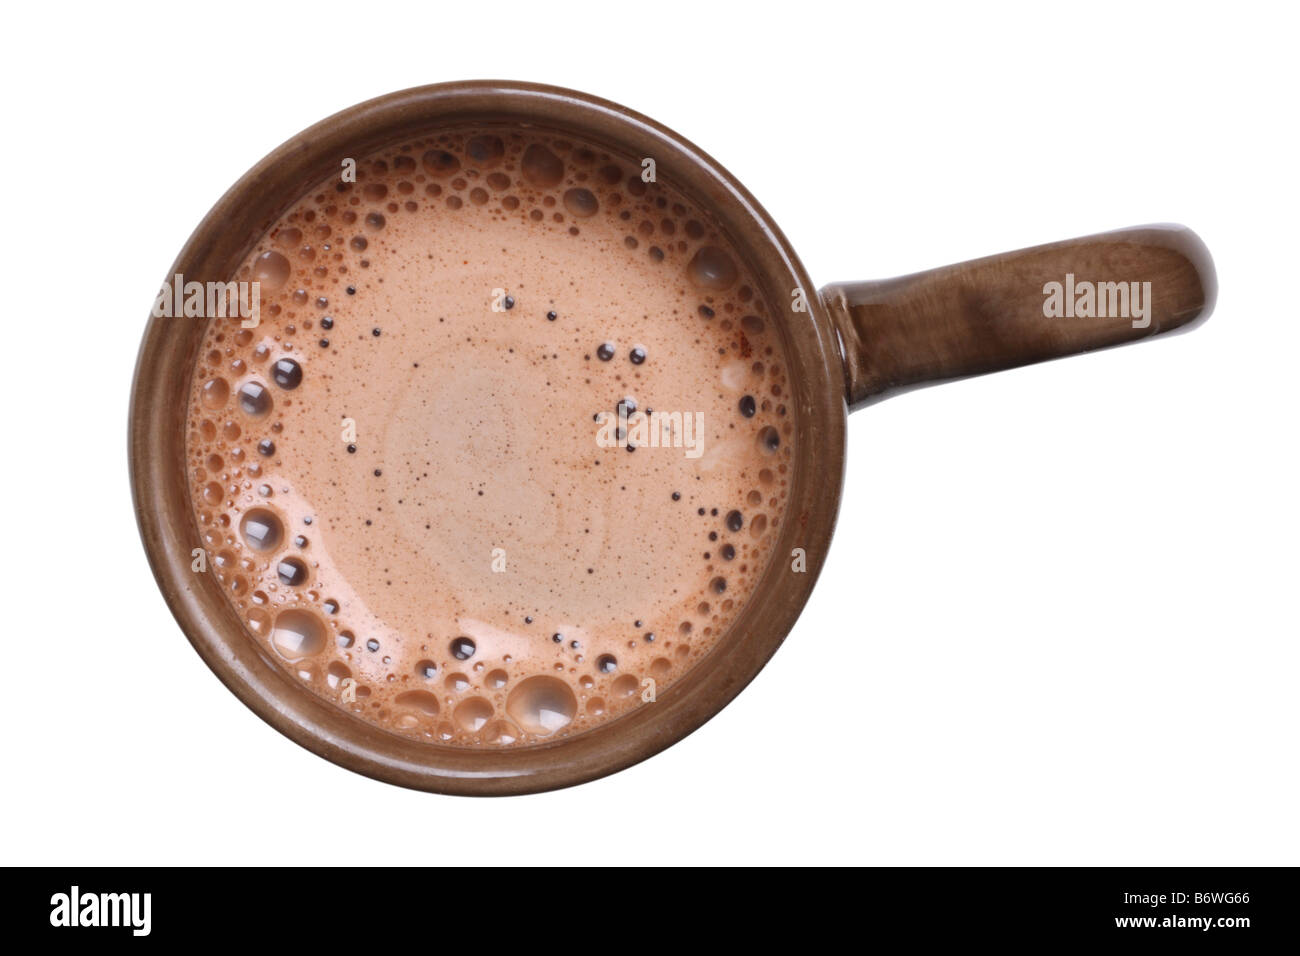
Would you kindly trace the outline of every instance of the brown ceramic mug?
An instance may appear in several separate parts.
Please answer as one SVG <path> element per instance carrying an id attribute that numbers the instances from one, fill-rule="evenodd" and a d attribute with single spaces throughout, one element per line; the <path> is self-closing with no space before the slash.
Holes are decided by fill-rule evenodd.
<path id="1" fill-rule="evenodd" d="M 625 768 L 680 740 L 722 709 L 760 670 L 791 629 L 811 592 L 830 543 L 842 482 L 847 411 L 906 387 L 1026 364 L 1168 332 L 1208 316 L 1217 292 L 1211 256 L 1194 232 L 1177 226 L 1148 226 L 1061 242 L 886 281 L 829 285 L 818 291 L 777 226 L 741 184 L 704 153 L 665 127 L 613 103 L 568 90 L 514 82 L 482 81 L 428 86 L 392 94 L 344 110 L 294 137 L 261 161 L 221 198 L 193 234 L 169 273 L 204 281 L 228 281 L 264 232 L 313 185 L 337 173 L 340 157 L 361 156 L 442 127 L 525 125 L 560 132 L 628 156 L 654 158 L 658 174 L 699 204 L 729 236 L 770 303 L 790 303 L 779 329 L 789 359 L 797 454 L 790 467 L 788 503 L 771 562 L 739 616 L 706 657 L 648 705 L 579 735 L 515 749 L 472 750 L 426 743 L 389 733 L 341 710 L 298 683 L 250 636 L 211 575 L 191 573 L 191 553 L 199 540 L 185 472 L 186 403 L 204 324 L 152 317 L 145 332 L 136 368 L 130 413 L 130 466 L 137 521 L 155 577 L 181 628 L 212 670 L 248 707 L 295 742 L 345 767 L 394 784 L 451 794 L 519 794 L 573 785 Z M 1068 276 L 1094 283 L 1145 283 L 1143 314 L 1103 317 L 1074 315 L 1072 289 L 1060 288 L 1059 312 L 1050 304 L 1052 283 L 1069 284 Z M 807 568 L 798 573 L 785 558 L 802 548 Z M 1108 285 L 1101 291 L 1116 304 L 1121 286 Z"/>

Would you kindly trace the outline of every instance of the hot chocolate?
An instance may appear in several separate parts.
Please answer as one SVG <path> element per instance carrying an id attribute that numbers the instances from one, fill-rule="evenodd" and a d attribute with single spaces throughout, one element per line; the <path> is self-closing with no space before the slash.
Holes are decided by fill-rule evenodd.
<path id="1" fill-rule="evenodd" d="M 259 241 L 234 279 L 260 282 L 260 322 L 250 329 L 237 318 L 211 318 L 194 372 L 188 416 L 188 465 L 197 522 L 210 566 L 254 638 L 321 697 L 394 732 L 452 746 L 518 746 L 584 731 L 653 701 L 713 647 L 743 606 L 766 565 L 783 510 L 793 442 L 786 363 L 773 314 L 736 254 L 708 219 L 638 159 L 535 131 L 479 129 L 442 132 L 342 166 L 340 178 L 309 190 Z"/>

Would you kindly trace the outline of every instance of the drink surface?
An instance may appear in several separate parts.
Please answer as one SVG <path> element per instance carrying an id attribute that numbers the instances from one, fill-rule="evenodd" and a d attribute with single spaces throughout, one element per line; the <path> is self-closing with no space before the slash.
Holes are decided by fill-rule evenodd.
<path id="1" fill-rule="evenodd" d="M 311 190 L 268 231 L 233 279 L 260 282 L 260 324 L 246 329 L 238 317 L 208 319 L 188 406 L 187 463 L 196 518 L 213 573 L 255 639 L 318 695 L 392 732 L 452 747 L 520 746 L 582 732 L 654 701 L 711 649 L 740 611 L 766 565 L 783 512 L 793 435 L 785 357 L 771 315 L 739 259 L 706 217 L 663 183 L 643 180 L 641 161 L 539 132 L 463 129 L 422 138 L 357 162 L 355 182 L 331 181 Z"/>

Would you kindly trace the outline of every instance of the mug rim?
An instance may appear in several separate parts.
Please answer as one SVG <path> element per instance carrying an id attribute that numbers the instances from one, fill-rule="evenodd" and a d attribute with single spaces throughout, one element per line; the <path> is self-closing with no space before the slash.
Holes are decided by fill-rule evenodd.
<path id="1" fill-rule="evenodd" d="M 395 785 L 448 794 L 505 795 L 560 789 L 622 770 L 682 740 L 725 707 L 755 677 L 789 633 L 816 583 L 830 542 L 842 487 L 847 410 L 842 349 L 838 333 L 800 261 L 773 220 L 736 178 L 692 143 L 645 116 L 589 94 L 539 84 L 488 80 L 436 84 L 398 91 L 351 106 L 307 128 L 264 157 L 219 199 L 194 231 L 168 273 L 201 276 L 237 263 L 282 213 L 325 176 L 311 177 L 310 169 L 336 169 L 339 156 L 362 156 L 421 131 L 482 122 L 488 118 L 570 132 L 587 140 L 653 148 L 628 155 L 655 156 L 658 170 L 721 224 L 775 308 L 801 288 L 806 312 L 788 312 L 780 328 L 787 352 L 795 439 L 789 469 L 790 490 L 768 565 L 740 614 L 710 651 L 651 703 L 575 736 L 518 748 L 474 749 L 421 742 L 379 728 L 321 698 L 293 678 L 246 630 L 212 576 L 189 571 L 191 549 L 200 543 L 183 463 L 184 421 L 194 360 L 206 323 L 189 323 L 176 335 L 173 319 L 151 317 L 144 333 L 132 385 L 129 431 L 130 480 L 138 527 L 155 579 L 177 623 L 211 670 L 251 710 L 294 742 L 345 768 Z M 804 549 L 804 571 L 793 571 L 781 553 L 792 545 Z"/>

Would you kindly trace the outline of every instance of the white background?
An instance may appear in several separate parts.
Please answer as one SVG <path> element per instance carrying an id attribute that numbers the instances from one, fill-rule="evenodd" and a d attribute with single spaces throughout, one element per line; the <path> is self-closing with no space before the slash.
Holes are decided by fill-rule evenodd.
<path id="1" fill-rule="evenodd" d="M 420 4 L 19 5 L 6 12 L 5 101 L 5 470 L 3 769 L 0 856 L 5 863 L 430 863 L 1300 864 L 1297 609 L 1297 75 L 1292 14 L 1275 7 L 1087 3 L 1066 8 L 832 4 L 558 3 Z M 569 791 L 497 801 L 407 792 L 351 774 L 289 743 L 246 710 L 206 669 L 171 619 L 147 569 L 130 508 L 125 452 L 128 387 L 141 331 L 159 279 L 207 208 L 253 163 L 293 133 L 351 103 L 410 85 L 479 77 L 527 78 L 596 93 L 657 118 L 707 150 L 746 184 L 781 224 L 817 283 L 901 274 L 1008 249 L 1144 222 L 1175 221 L 1195 227 L 1215 255 L 1221 289 L 1216 315 L 1193 333 L 906 394 L 853 415 L 839 533 L 814 597 L 783 649 L 734 704 L 693 736 L 635 769 Z"/>

